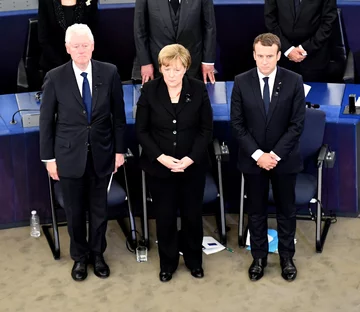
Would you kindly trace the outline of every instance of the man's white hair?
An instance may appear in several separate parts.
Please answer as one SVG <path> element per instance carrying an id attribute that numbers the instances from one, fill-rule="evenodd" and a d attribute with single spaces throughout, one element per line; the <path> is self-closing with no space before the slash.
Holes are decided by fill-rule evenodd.
<path id="1" fill-rule="evenodd" d="M 79 24 L 75 23 L 67 28 L 65 36 L 65 43 L 68 44 L 71 42 L 71 39 L 74 34 L 79 35 L 87 35 L 91 42 L 94 42 L 94 38 L 92 33 L 89 27 L 85 24 Z"/>

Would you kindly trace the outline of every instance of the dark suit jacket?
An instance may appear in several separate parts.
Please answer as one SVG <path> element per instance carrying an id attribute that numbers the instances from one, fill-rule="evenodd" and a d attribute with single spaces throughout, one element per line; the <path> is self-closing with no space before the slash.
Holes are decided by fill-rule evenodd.
<path id="1" fill-rule="evenodd" d="M 261 94 L 259 79 L 256 68 L 235 77 L 231 100 L 231 123 L 234 135 L 239 145 L 238 164 L 238 169 L 244 173 L 258 173 L 262 170 L 257 166 L 256 162 L 251 156 L 258 148 L 268 153 L 272 151 L 281 158 L 278 164 L 273 170 L 279 173 L 296 173 L 303 169 L 301 157 L 299 153 L 299 139 L 303 130 L 305 114 L 305 99 L 302 79 L 300 75 L 280 67 L 278 67 L 268 113 L 266 117 L 263 100 Z"/>
<path id="2" fill-rule="evenodd" d="M 163 47 L 169 44 L 177 43 L 181 44 L 190 51 L 192 62 L 191 67 L 187 73 L 191 76 L 196 76 L 200 71 L 201 62 L 205 62 L 214 63 L 216 55 L 216 28 L 213 3 L 212 0 L 182 1 L 180 11 L 180 17 L 177 34 L 175 33 L 170 14 L 168 0 L 136 0 L 135 6 L 134 27 L 134 33 L 137 57 L 140 65 L 153 64 L 158 71 L 158 54 Z"/>
<path id="3" fill-rule="evenodd" d="M 324 68 L 328 63 L 330 55 L 328 48 L 329 39 L 331 34 L 333 24 L 337 16 L 336 5 L 336 0 L 302 0 L 297 14 L 295 15 L 294 0 L 266 0 L 264 9 L 265 15 L 265 24 L 269 31 L 279 36 L 281 40 L 282 47 L 282 51 L 285 52 L 292 46 L 296 46 L 301 45 L 307 51 L 308 55 L 305 59 L 309 66 L 317 68 Z"/>
<path id="4" fill-rule="evenodd" d="M 212 110 L 206 87 L 203 82 L 185 76 L 183 79 L 183 85 L 179 100 L 175 111 L 169 96 L 167 87 L 162 77 L 156 79 L 145 84 L 142 89 L 142 93 L 137 104 L 136 125 L 136 132 L 138 140 L 143 150 L 140 160 L 140 165 L 142 169 L 151 175 L 159 177 L 167 177 L 171 175 L 171 171 L 156 160 L 162 154 L 180 159 L 186 156 L 190 157 L 194 162 L 185 172 L 191 172 L 193 168 L 201 166 L 206 167 L 208 160 L 207 148 L 212 139 Z"/>
<path id="5" fill-rule="evenodd" d="M 63 9 L 60 0 L 39 0 L 38 13 L 38 37 L 40 45 L 42 48 L 42 54 L 40 60 L 40 66 L 47 71 L 63 64 L 70 60 L 70 56 L 66 53 L 65 44 L 65 33 L 67 28 L 72 25 L 67 25 L 65 19 Z M 77 0 L 74 14 L 75 16 L 75 23 L 83 23 L 88 25 L 94 33 L 97 16 L 97 4 L 98 0 L 91 0 L 90 5 L 86 5 L 86 0 Z"/>
<path id="6" fill-rule="evenodd" d="M 71 178 L 80 178 L 84 173 L 87 160 L 88 141 L 91 146 L 91 150 L 96 174 L 101 178 L 109 174 L 114 170 L 115 153 L 126 153 L 124 139 L 126 120 L 125 116 L 122 86 L 116 67 L 111 64 L 92 60 L 92 117 L 91 124 L 88 124 L 86 112 L 76 80 L 71 61 L 48 72 L 44 80 L 42 101 L 40 109 L 40 158 L 44 160 L 56 158 L 59 176 Z"/>

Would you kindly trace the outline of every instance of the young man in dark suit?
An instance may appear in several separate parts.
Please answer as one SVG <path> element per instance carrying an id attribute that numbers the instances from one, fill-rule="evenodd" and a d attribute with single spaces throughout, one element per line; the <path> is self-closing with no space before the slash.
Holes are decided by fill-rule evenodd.
<path id="1" fill-rule="evenodd" d="M 208 78 L 212 84 L 215 82 L 214 71 L 214 65 L 216 54 L 216 26 L 213 3 L 213 0 L 184 1 L 178 0 L 136 0 L 135 6 L 134 27 L 134 33 L 137 59 L 141 67 L 142 84 L 155 77 L 160 75 L 157 60 L 158 55 L 160 51 L 164 46 L 177 43 L 182 45 L 189 50 L 192 60 L 191 66 L 187 72 L 188 76 L 193 77 L 201 78 L 206 82 Z"/>
<path id="2" fill-rule="evenodd" d="M 125 117 L 122 87 L 120 78 L 114 65 L 91 60 L 94 44 L 93 36 L 88 26 L 81 24 L 75 24 L 67 29 L 65 40 L 66 48 L 73 60 L 48 72 L 44 81 L 42 102 L 40 112 L 40 158 L 45 162 L 49 175 L 55 180 L 59 180 L 62 191 L 70 238 L 70 255 L 75 262 L 71 273 L 73 280 L 82 281 L 87 277 L 87 265 L 89 261 L 94 265 L 94 274 L 101 278 L 109 277 L 110 271 L 108 265 L 104 262 L 103 254 L 106 248 L 107 208 L 107 189 L 111 173 L 116 171 L 124 162 L 125 145 L 124 138 L 126 121 Z M 86 210 L 89 210 L 89 238 L 87 241 L 86 220 Z"/>
<path id="3" fill-rule="evenodd" d="M 234 135 L 239 145 L 238 160 L 238 168 L 244 175 L 247 197 L 251 250 L 253 261 L 249 269 L 249 278 L 254 281 L 262 278 L 267 262 L 268 247 L 267 228 L 267 209 L 269 190 L 269 181 L 271 181 L 276 206 L 279 242 L 278 247 L 283 278 L 288 281 L 293 281 L 298 273 L 293 261 L 295 250 L 294 239 L 296 228 L 295 192 L 296 174 L 303 169 L 302 161 L 299 152 L 299 139 L 303 129 L 305 113 L 305 98 L 302 77 L 297 74 L 277 66 L 281 53 L 280 38 L 270 33 L 266 33 L 255 38 L 253 46 L 253 53 L 257 67 L 249 71 L 236 76 L 232 93 L 231 104 L 231 123 Z"/>
<path id="4" fill-rule="evenodd" d="M 336 0 L 266 0 L 264 10 L 266 28 L 271 32 L 275 34 L 280 38 L 282 46 L 282 51 L 285 56 L 282 60 L 283 66 L 302 75 L 304 81 L 326 81 L 326 72 L 330 59 L 329 46 L 332 27 L 337 15 Z"/>

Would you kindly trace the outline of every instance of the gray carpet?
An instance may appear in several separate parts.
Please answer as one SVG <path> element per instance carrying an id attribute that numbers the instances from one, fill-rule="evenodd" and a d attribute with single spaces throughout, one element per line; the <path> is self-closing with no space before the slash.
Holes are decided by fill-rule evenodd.
<path id="1" fill-rule="evenodd" d="M 68 255 L 69 241 L 66 228 L 61 228 L 61 258 L 58 262 L 53 259 L 44 235 L 37 239 L 29 237 L 29 228 L 25 227 L 0 231 L 0 265 L 2 274 L 0 280 L 0 312 L 27 311 L 31 312 L 44 311 L 97 311 L 163 312 L 247 311 L 294 312 L 331 311 L 360 312 L 360 223 L 359 219 L 341 218 L 331 228 L 322 254 L 315 253 L 314 240 L 314 222 L 298 221 L 296 264 L 299 272 L 297 280 L 291 284 L 281 279 L 277 255 L 270 255 L 264 278 L 257 282 L 249 282 L 247 275 L 247 270 L 251 260 L 250 252 L 237 248 L 237 215 L 230 215 L 227 222 L 231 227 L 228 246 L 234 249 L 234 253 L 226 251 L 204 257 L 205 279 L 198 280 L 192 277 L 182 262 L 170 283 L 162 283 L 158 280 L 159 264 L 156 246 L 153 242 L 149 255 L 149 261 L 145 263 L 137 263 L 134 255 L 127 251 L 124 237 L 116 222 L 110 222 L 108 230 L 108 246 L 105 257 L 111 269 L 111 276 L 105 280 L 98 279 L 90 268 L 87 280 L 79 283 L 72 281 L 70 273 L 73 263 Z M 205 217 L 204 222 L 205 234 L 217 237 L 214 231 L 214 222 L 212 217 Z M 152 241 L 154 240 L 154 223 L 150 222 Z M 270 227 L 275 227 L 275 220 L 269 220 Z"/>

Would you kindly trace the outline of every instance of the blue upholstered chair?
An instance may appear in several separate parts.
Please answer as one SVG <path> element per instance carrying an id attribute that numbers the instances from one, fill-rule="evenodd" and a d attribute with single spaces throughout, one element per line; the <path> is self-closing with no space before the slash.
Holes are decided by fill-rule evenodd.
<path id="1" fill-rule="evenodd" d="M 133 250 L 136 248 L 137 242 L 135 223 L 133 212 L 130 199 L 129 188 L 126 173 L 126 163 L 128 158 L 133 156 L 129 149 L 125 157 L 126 161 L 122 167 L 123 171 L 124 189 L 117 180 L 114 175 L 108 195 L 108 211 L 109 219 L 116 219 L 122 230 L 129 244 Z M 63 196 L 59 182 L 52 180 L 49 176 L 49 187 L 50 195 L 51 215 L 52 219 L 50 224 L 44 224 L 42 227 L 44 233 L 55 260 L 60 259 L 60 245 L 58 227 L 66 225 L 66 222 L 59 223 L 58 220 L 57 210 L 64 208 L 64 201 Z M 129 217 L 129 225 L 126 225 L 125 218 Z M 118 171 L 117 176 L 123 173 Z M 52 229 L 52 233 L 50 233 L 50 229 Z"/>
<path id="2" fill-rule="evenodd" d="M 334 154 L 329 159 L 328 146 L 323 143 L 325 127 L 325 113 L 320 110 L 307 108 L 306 112 L 304 129 L 300 139 L 300 150 L 304 163 L 304 170 L 297 175 L 295 191 L 295 204 L 299 207 L 307 205 L 309 213 L 308 215 L 298 215 L 297 218 L 302 219 L 311 220 L 316 222 L 316 242 L 315 244 L 317 252 L 322 252 L 327 233 L 332 222 L 336 220 L 336 215 L 325 215 L 323 211 L 322 196 L 322 175 L 323 167 L 332 167 L 334 160 Z M 239 246 L 244 247 L 246 242 L 247 228 L 244 231 L 244 198 L 246 198 L 245 191 L 244 178 L 242 174 L 239 225 Z M 272 190 L 270 182 L 269 201 L 269 205 L 274 205 Z M 312 209 L 315 205 L 316 209 Z"/>
<path id="3" fill-rule="evenodd" d="M 219 141 L 215 139 L 213 142 L 213 149 L 215 157 L 217 176 L 216 180 L 212 172 L 208 172 L 206 176 L 205 188 L 203 200 L 203 206 L 212 205 L 218 205 L 218 209 L 216 209 L 215 214 L 217 226 L 219 234 L 219 240 L 225 246 L 227 242 L 227 233 L 225 218 L 224 197 L 222 177 L 222 161 L 228 161 L 229 156 L 227 146 L 225 145 L 220 146 Z M 151 194 L 147 191 L 146 180 L 146 175 L 144 171 L 142 171 L 142 188 L 143 212 L 142 221 L 144 242 L 148 248 L 150 247 L 149 240 L 148 217 L 148 203 L 152 201 Z M 140 152 L 141 154 L 141 147 Z"/>

